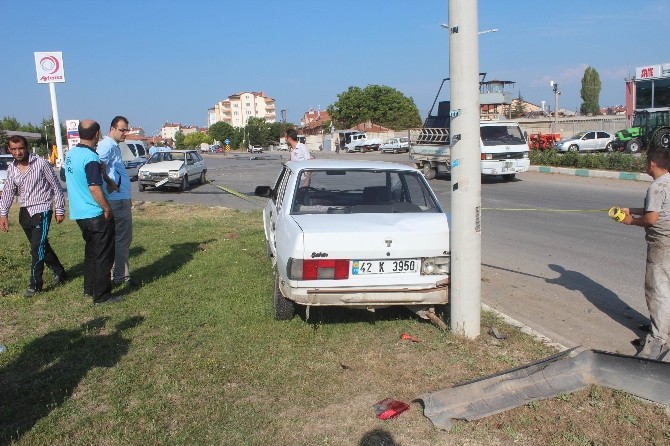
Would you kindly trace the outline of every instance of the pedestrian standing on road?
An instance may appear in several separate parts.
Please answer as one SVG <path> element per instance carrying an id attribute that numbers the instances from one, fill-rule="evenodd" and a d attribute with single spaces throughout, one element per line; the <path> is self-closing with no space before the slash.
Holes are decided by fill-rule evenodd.
<path id="1" fill-rule="evenodd" d="M 132 286 L 138 285 L 131 278 L 129 268 L 130 247 L 132 240 L 132 229 L 131 194 L 130 179 L 126 171 L 119 145 L 120 142 L 124 141 L 129 130 L 128 120 L 122 116 L 115 116 L 111 123 L 109 134 L 98 143 L 97 151 L 100 161 L 105 167 L 105 173 L 117 185 L 116 190 L 112 191 L 108 190 L 108 199 L 114 215 L 115 231 L 115 257 L 112 272 L 112 286 L 117 286 L 126 283 Z"/>
<path id="2" fill-rule="evenodd" d="M 290 161 L 296 161 L 313 159 L 309 150 L 303 143 L 298 142 L 298 139 L 296 129 L 291 128 L 286 131 L 285 137 L 290 151 Z"/>
<path id="3" fill-rule="evenodd" d="M 70 219 L 75 220 L 81 230 L 85 244 L 84 267 L 84 295 L 92 297 L 94 304 L 119 302 L 122 298 L 111 296 L 111 271 L 114 260 L 115 232 L 114 215 L 103 188 L 103 170 L 95 148 L 100 136 L 100 127 L 97 122 L 89 119 L 80 122 L 78 129 L 80 136 L 80 143 L 68 151 L 65 163 L 70 213 Z"/>
<path id="4" fill-rule="evenodd" d="M 652 359 L 662 359 L 667 355 L 670 326 L 670 176 L 669 172 L 670 164 L 670 158 L 668 150 L 660 149 L 651 149 L 647 152 L 646 165 L 646 171 L 654 180 L 649 187 L 645 199 L 644 208 L 621 208 L 626 215 L 622 223 L 630 225 L 645 227 L 647 247 L 647 253 L 645 279 L 645 297 L 650 315 L 651 325 L 650 333 L 646 337 L 643 349 L 639 352 L 637 356 Z"/>
<path id="5" fill-rule="evenodd" d="M 148 151 L 149 155 L 149 158 L 151 158 L 154 154 L 158 152 L 159 148 L 156 146 L 155 146 L 153 142 L 150 142 L 150 146 Z"/>
<path id="6" fill-rule="evenodd" d="M 23 297 L 29 298 L 42 290 L 44 265 L 46 264 L 55 276 L 54 286 L 68 281 L 68 275 L 49 243 L 48 236 L 53 213 L 58 224 L 64 220 L 65 211 L 64 196 L 60 183 L 52 167 L 47 160 L 30 153 L 26 138 L 17 135 L 9 138 L 9 151 L 15 160 L 8 165 L 6 181 L 0 203 L 0 231 L 5 232 L 9 231 L 8 213 L 16 195 L 18 195 L 20 204 L 19 221 L 31 246 L 31 263 L 30 284 Z"/>
<path id="7" fill-rule="evenodd" d="M 335 141 L 335 151 L 338 155 L 340 151 L 340 149 L 339 138 L 338 137 Z"/>

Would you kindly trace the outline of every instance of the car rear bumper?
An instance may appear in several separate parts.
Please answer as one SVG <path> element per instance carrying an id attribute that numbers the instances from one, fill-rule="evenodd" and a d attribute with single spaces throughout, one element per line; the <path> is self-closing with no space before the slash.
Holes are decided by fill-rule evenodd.
<path id="1" fill-rule="evenodd" d="M 283 294 L 290 300 L 302 305 L 317 306 L 344 306 L 358 308 L 383 307 L 399 305 L 440 305 L 448 303 L 449 296 L 448 279 L 444 279 L 434 287 L 415 289 L 409 287 L 401 288 L 387 288 L 377 287 L 349 289 L 343 288 L 322 289 L 318 288 L 293 288 L 281 280 L 280 287 Z"/>

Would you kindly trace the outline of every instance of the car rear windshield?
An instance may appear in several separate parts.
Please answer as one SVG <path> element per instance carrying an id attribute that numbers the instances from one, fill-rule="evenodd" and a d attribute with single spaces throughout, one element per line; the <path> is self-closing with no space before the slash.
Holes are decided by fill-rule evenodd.
<path id="1" fill-rule="evenodd" d="M 297 186 L 292 207 L 292 214 L 323 214 L 374 213 L 437 213 L 442 211 L 425 180 L 419 172 L 383 170 L 351 170 L 338 169 L 334 170 L 308 170 L 299 172 Z"/>

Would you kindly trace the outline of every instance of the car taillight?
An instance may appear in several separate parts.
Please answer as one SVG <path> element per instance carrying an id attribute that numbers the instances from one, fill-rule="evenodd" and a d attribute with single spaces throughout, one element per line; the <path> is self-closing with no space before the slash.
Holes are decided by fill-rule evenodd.
<path id="1" fill-rule="evenodd" d="M 339 259 L 289 259 L 288 268 L 289 278 L 296 280 L 338 280 L 347 279 L 349 275 L 349 260 Z"/>
<path id="2" fill-rule="evenodd" d="M 492 160 L 493 158 L 492 154 L 490 153 L 481 153 L 481 160 Z"/>

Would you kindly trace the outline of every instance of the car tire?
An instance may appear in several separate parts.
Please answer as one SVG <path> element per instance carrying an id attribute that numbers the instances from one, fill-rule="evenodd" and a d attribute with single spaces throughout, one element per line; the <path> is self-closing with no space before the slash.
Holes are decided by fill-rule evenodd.
<path id="1" fill-rule="evenodd" d="M 275 268 L 274 279 L 273 306 L 273 318 L 276 320 L 291 320 L 295 314 L 295 304 L 282 295 L 279 285 L 279 275 Z"/>
<path id="2" fill-rule="evenodd" d="M 670 149 L 670 130 L 666 129 L 663 129 L 656 132 L 653 139 L 656 147 L 660 147 L 664 149 Z"/>
<path id="3" fill-rule="evenodd" d="M 397 149 L 393 149 L 393 153 L 396 154 L 400 153 L 398 152 L 400 151 L 396 148 Z"/>
<path id="4" fill-rule="evenodd" d="M 436 168 L 432 167 L 430 163 L 426 162 L 427 163 L 424 163 L 421 170 L 423 175 L 427 180 L 431 180 L 435 178 L 437 174 L 437 172 Z"/>
<path id="5" fill-rule="evenodd" d="M 579 147 L 577 145 L 573 144 L 568 147 L 568 152 L 577 152 L 579 151 Z"/>
<path id="6" fill-rule="evenodd" d="M 614 151 L 612 143 L 611 142 L 606 145 L 605 150 L 607 152 L 612 152 Z"/>
<path id="7" fill-rule="evenodd" d="M 179 187 L 179 191 L 184 191 L 188 188 L 189 184 L 188 177 L 189 176 L 185 175 L 184 176 Z"/>
<path id="8" fill-rule="evenodd" d="M 516 176 L 516 174 L 504 174 L 506 175 L 502 175 L 502 177 L 503 181 L 508 182 L 510 182 L 514 180 Z"/>
<path id="9" fill-rule="evenodd" d="M 140 182 L 138 182 L 138 190 L 141 192 L 145 191 L 146 187 L 145 185 Z"/>
<path id="10" fill-rule="evenodd" d="M 636 138 L 635 138 L 628 141 L 625 146 L 625 149 L 627 153 L 638 153 L 641 149 L 641 145 L 640 141 Z"/>
<path id="11" fill-rule="evenodd" d="M 198 179 L 200 185 L 202 185 L 206 183 L 206 171 L 203 170 L 200 175 L 199 181 Z"/>

